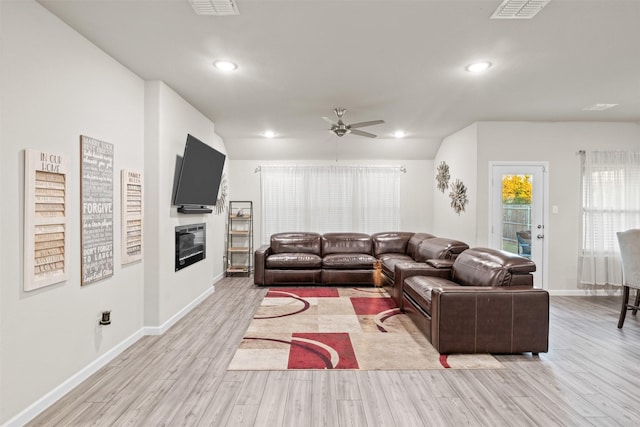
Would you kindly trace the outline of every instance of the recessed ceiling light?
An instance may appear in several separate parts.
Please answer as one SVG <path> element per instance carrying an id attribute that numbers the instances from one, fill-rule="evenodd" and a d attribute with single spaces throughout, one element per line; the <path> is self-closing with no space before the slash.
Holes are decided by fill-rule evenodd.
<path id="1" fill-rule="evenodd" d="M 473 73 L 478 73 L 486 70 L 490 68 L 492 65 L 490 62 L 486 61 L 482 61 L 482 62 L 473 63 L 468 65 L 465 67 L 466 71 Z"/>
<path id="2" fill-rule="evenodd" d="M 406 132 L 401 130 L 398 130 L 394 132 L 393 135 L 395 138 L 402 138 L 406 136 L 407 134 Z"/>
<path id="3" fill-rule="evenodd" d="M 264 136 L 267 138 L 273 138 L 277 135 L 276 134 L 275 132 L 271 130 L 268 130 L 264 132 Z"/>
<path id="4" fill-rule="evenodd" d="M 218 60 L 214 62 L 214 64 L 215 68 L 221 71 L 229 72 L 237 69 L 237 65 L 234 63 L 230 61 L 226 60 Z"/>

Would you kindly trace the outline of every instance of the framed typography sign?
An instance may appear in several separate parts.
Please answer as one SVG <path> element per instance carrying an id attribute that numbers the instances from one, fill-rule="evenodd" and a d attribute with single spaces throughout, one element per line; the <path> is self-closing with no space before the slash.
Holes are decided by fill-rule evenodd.
<path id="1" fill-rule="evenodd" d="M 113 255 L 113 160 L 114 149 L 112 144 L 81 135 L 81 224 L 82 270 L 81 268 L 82 286 L 87 284 L 112 276 L 114 268 Z"/>
<path id="2" fill-rule="evenodd" d="M 121 251 L 121 264 L 127 264 L 142 259 L 143 243 L 143 179 L 142 172 L 128 169 L 121 170 L 121 215 L 122 233 L 121 240 L 122 244 Z"/>
<path id="3" fill-rule="evenodd" d="M 25 153 L 24 248 L 24 273 L 23 290 L 29 291 L 67 280 L 69 271 L 68 262 L 68 239 L 67 180 L 68 166 L 66 158 L 59 154 L 26 149 Z"/>

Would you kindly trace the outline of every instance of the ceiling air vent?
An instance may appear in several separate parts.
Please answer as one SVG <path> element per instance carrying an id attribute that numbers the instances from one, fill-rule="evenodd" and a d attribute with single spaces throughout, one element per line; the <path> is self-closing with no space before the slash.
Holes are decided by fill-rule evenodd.
<path id="1" fill-rule="evenodd" d="M 212 15 L 216 16 L 239 15 L 239 11 L 237 5 L 235 4 L 235 0 L 189 0 L 189 1 L 197 15 Z"/>
<path id="2" fill-rule="evenodd" d="M 531 19 L 552 0 L 504 0 L 498 7 L 491 16 L 490 19 Z"/>

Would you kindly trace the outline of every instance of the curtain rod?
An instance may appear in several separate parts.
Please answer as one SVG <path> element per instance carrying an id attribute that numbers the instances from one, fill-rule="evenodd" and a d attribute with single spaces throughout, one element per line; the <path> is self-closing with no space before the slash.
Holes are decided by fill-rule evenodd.
<path id="1" fill-rule="evenodd" d="M 367 165 L 365 166 L 361 165 L 359 166 L 342 166 L 345 167 L 355 168 L 362 167 L 381 167 L 379 168 L 388 167 L 399 168 L 402 173 L 406 173 L 407 171 L 406 167 L 402 165 L 400 166 L 394 166 L 374 165 Z M 255 168 L 254 173 L 257 173 L 261 171 L 261 166 L 259 166 Z M 273 165 L 276 166 L 296 166 L 294 165 Z M 315 166 L 325 166 L 323 165 L 312 165 Z M 306 165 L 304 166 L 308 166 L 310 165 Z"/>

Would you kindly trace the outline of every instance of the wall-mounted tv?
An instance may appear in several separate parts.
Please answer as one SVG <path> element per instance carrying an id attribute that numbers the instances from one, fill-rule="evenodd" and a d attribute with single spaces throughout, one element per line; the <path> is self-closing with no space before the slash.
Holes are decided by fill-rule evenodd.
<path id="1" fill-rule="evenodd" d="M 218 151 L 189 134 L 187 138 L 177 183 L 173 204 L 179 207 L 177 212 L 186 213 L 212 213 L 211 209 L 206 207 L 216 205 L 226 155 Z"/>

